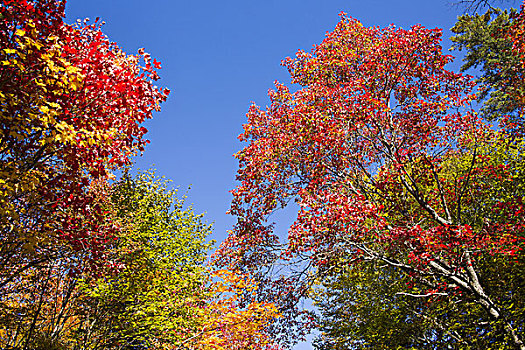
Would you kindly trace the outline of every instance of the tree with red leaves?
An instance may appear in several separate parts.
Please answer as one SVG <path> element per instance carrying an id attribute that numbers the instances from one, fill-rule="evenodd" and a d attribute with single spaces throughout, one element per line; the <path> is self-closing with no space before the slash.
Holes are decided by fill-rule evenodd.
<path id="1" fill-rule="evenodd" d="M 34 269 L 45 268 L 57 264 L 71 275 L 86 269 L 94 270 L 111 265 L 104 253 L 106 243 L 113 240 L 113 233 L 119 228 L 107 218 L 102 205 L 106 197 L 98 183 L 107 181 L 112 176 L 111 172 L 131 164 L 131 157 L 144 150 L 146 129 L 141 124 L 160 108 L 160 103 L 166 100 L 169 90 L 161 90 L 154 85 L 160 65 L 141 49 L 137 55 L 127 55 L 103 34 L 98 23 L 70 25 L 63 22 L 65 1 L 49 0 L 5 0 L 0 3 L 0 273 L 0 300 L 5 305 L 11 302 L 16 294 L 23 292 L 23 279 Z"/>
<path id="2" fill-rule="evenodd" d="M 217 263 L 250 272 L 263 282 L 258 298 L 278 302 L 286 327 L 295 322 L 300 300 L 326 277 L 347 267 L 356 268 L 365 264 L 379 268 L 386 266 L 408 281 L 404 289 L 390 289 L 414 301 L 462 303 L 483 310 L 472 314 L 470 320 L 480 334 L 488 329 L 494 337 L 525 350 L 522 338 L 523 318 L 510 301 L 522 296 L 520 290 L 506 290 L 504 268 L 521 262 L 524 230 L 523 205 L 525 170 L 523 166 L 523 142 L 504 127 L 496 131 L 470 108 L 474 84 L 469 77 L 445 69 L 453 57 L 442 54 L 441 30 L 414 26 L 410 29 L 365 27 L 358 21 L 343 14 L 340 22 L 311 53 L 299 51 L 295 59 L 286 59 L 283 63 L 289 70 L 293 84 L 300 86 L 295 92 L 279 82 L 269 94 L 272 103 L 264 110 L 252 105 L 240 140 L 249 144 L 235 156 L 239 159 L 238 186 L 233 192 L 234 198 L 230 212 L 238 218 L 237 225 L 216 254 Z M 296 202 L 297 217 L 283 240 L 272 230 L 271 213 Z"/>

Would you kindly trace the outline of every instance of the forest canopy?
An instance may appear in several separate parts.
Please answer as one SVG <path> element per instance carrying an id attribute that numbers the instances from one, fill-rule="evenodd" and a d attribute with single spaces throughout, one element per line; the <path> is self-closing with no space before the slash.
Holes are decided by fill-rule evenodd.
<path id="1" fill-rule="evenodd" d="M 66 0 L 1 0 L 0 13 L 0 349 L 101 349 L 232 349 L 276 350 L 290 348 L 313 332 L 315 349 L 525 349 L 524 241 L 525 235 L 525 3 L 518 9 L 499 9 L 490 1 L 462 1 L 465 10 L 452 29 L 452 53 L 443 47 L 443 28 L 368 26 L 345 12 L 320 43 L 281 61 L 289 74 L 289 83 L 274 82 L 266 108 L 251 104 L 240 137 L 242 149 L 234 155 L 239 165 L 229 213 L 236 223 L 215 249 L 211 226 L 173 183 L 151 170 L 139 171 L 134 162 L 147 151 L 147 123 L 165 107 L 171 90 L 158 86 L 162 64 L 142 48 L 132 55 L 106 36 L 101 20 L 65 21 Z M 292 217 L 285 230 L 273 220 L 279 210 Z M 463 58 L 461 69 L 453 70 L 454 54 Z"/>

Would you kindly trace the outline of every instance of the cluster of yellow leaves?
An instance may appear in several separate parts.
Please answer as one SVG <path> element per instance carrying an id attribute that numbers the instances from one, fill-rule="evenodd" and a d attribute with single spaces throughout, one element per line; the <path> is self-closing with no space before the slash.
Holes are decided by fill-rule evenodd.
<path id="1" fill-rule="evenodd" d="M 18 29 L 13 33 L 15 46 L 2 49 L 0 53 L 0 63 L 4 70 L 10 72 L 12 82 L 25 81 L 28 86 L 7 87 L 0 92 L 0 122 L 8 127 L 0 129 L 0 139 L 10 146 L 2 150 L 5 155 L 1 161 L 0 182 L 0 222 L 16 231 L 20 215 L 24 215 L 27 205 L 22 205 L 17 199 L 25 196 L 25 204 L 33 201 L 30 194 L 48 178 L 46 172 L 34 166 L 38 159 L 27 159 L 28 154 L 17 154 L 24 146 L 16 148 L 15 144 L 26 145 L 32 142 L 47 154 L 51 154 L 60 146 L 57 142 L 67 142 L 73 139 L 74 131 L 72 127 L 63 122 L 57 122 L 56 118 L 61 108 L 59 104 L 49 101 L 49 97 L 58 95 L 77 88 L 83 79 L 78 70 L 61 57 L 61 48 L 57 38 L 52 36 L 46 38 L 46 42 L 37 39 L 38 33 L 32 24 L 28 22 L 31 32 Z M 28 232 L 27 227 L 16 234 L 32 237 L 34 232 Z M 32 80 L 27 79 L 28 76 L 35 76 Z"/>
<path id="2" fill-rule="evenodd" d="M 80 73 L 80 69 L 71 65 L 68 61 L 61 57 L 61 46 L 57 37 L 51 36 L 45 38 L 45 43 L 37 38 L 39 34 L 31 23 L 27 24 L 33 28 L 30 32 L 19 29 L 14 32 L 16 45 L 12 48 L 4 48 L 1 64 L 8 67 L 19 76 L 32 75 L 32 86 L 26 88 L 23 93 L 0 93 L 0 100 L 2 107 L 0 111 L 2 120 L 7 122 L 11 119 L 16 122 L 9 130 L 10 135 L 22 140 L 32 132 L 50 132 L 40 140 L 40 145 L 50 143 L 57 139 L 71 139 L 71 128 L 60 127 L 55 130 L 52 126 L 57 123 L 56 117 L 60 112 L 61 108 L 59 104 L 48 100 L 47 96 L 58 96 L 68 92 L 77 90 L 81 86 L 83 77 Z M 35 75 L 35 68 L 39 70 Z M 12 113 L 13 109 L 19 113 Z"/>
<path id="3" fill-rule="evenodd" d="M 254 300 L 258 289 L 257 283 L 246 275 L 239 272 L 234 272 L 226 270 L 217 270 L 212 275 L 216 280 L 211 286 L 212 300 L 202 308 L 197 310 L 196 317 L 201 319 L 202 329 L 195 335 L 183 342 L 182 346 L 192 349 L 205 350 L 214 349 L 218 350 L 253 349 L 278 349 L 278 345 L 273 341 L 268 333 L 268 327 L 274 319 L 280 317 L 280 313 L 275 305 L 271 303 L 253 301 L 243 304 L 243 298 L 249 297 Z"/>

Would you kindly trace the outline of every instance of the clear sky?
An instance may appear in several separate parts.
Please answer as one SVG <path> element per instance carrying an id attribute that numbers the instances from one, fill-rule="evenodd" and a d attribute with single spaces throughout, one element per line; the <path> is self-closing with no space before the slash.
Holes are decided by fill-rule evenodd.
<path id="1" fill-rule="evenodd" d="M 165 175 L 183 190 L 191 185 L 188 202 L 193 203 L 196 212 L 206 212 L 207 221 L 214 224 L 213 238 L 220 242 L 234 223 L 234 219 L 225 214 L 231 201 L 230 190 L 234 188 L 237 163 L 232 155 L 241 149 L 242 145 L 237 139 L 251 101 L 263 106 L 268 105 L 267 92 L 275 80 L 288 83 L 288 72 L 279 64 L 286 56 L 293 56 L 298 49 L 310 50 L 313 45 L 321 42 L 326 32 L 333 30 L 339 19 L 338 15 L 342 10 L 368 26 L 386 26 L 390 24 L 406 28 L 418 23 L 430 28 L 444 28 L 444 50 L 450 47 L 450 30 L 462 9 L 453 5 L 452 0 L 219 0 L 68 0 L 66 11 L 68 23 L 79 19 L 99 17 L 107 23 L 102 30 L 127 53 L 135 53 L 141 46 L 162 64 L 160 85 L 173 91 L 161 110 L 146 126 L 149 130 L 147 137 L 151 142 L 143 156 L 136 161 L 139 169 L 156 168 L 159 175 Z M 299 344 L 295 349 L 312 349 L 310 343 Z"/>

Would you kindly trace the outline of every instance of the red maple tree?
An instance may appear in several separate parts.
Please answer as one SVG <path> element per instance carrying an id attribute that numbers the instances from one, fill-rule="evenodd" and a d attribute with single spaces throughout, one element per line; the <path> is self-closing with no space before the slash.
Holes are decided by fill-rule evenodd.
<path id="1" fill-rule="evenodd" d="M 358 21 L 343 14 L 340 22 L 311 53 L 299 51 L 295 59 L 288 58 L 283 62 L 298 88 L 293 90 L 279 83 L 268 93 L 272 103 L 264 110 L 252 105 L 240 140 L 249 144 L 236 155 L 239 161 L 238 179 L 241 183 L 233 192 L 234 198 L 230 212 L 238 218 L 237 224 L 217 253 L 217 263 L 249 270 L 268 284 L 259 297 L 279 300 L 283 314 L 294 308 L 313 282 L 332 267 L 372 260 L 393 266 L 412 278 L 417 288 L 405 293 L 417 298 L 453 297 L 462 294 L 476 301 L 485 311 L 488 319 L 504 323 L 505 335 L 518 347 L 525 348 L 515 322 L 509 321 L 497 299 L 487 294 L 480 277 L 477 259 L 488 254 L 512 257 L 520 254 L 523 244 L 523 219 L 521 150 L 524 145 L 503 128 L 498 130 L 479 118 L 471 107 L 473 83 L 469 77 L 446 69 L 453 57 L 442 54 L 441 30 L 414 26 L 410 29 L 365 27 Z M 297 216 L 283 241 L 274 233 L 270 215 L 277 209 L 286 207 L 291 201 L 296 202 Z M 287 273 L 276 273 L 280 264 L 289 264 Z"/>
<path id="2" fill-rule="evenodd" d="M 57 257 L 61 249 L 72 249 L 85 255 L 87 261 L 105 263 L 103 257 L 104 246 L 116 228 L 102 209 L 103 193 L 97 193 L 98 182 L 107 180 L 112 171 L 131 164 L 131 157 L 144 149 L 146 129 L 142 125 L 167 97 L 169 91 L 160 89 L 154 85 L 160 64 L 141 49 L 137 55 L 127 55 L 101 32 L 99 23 L 69 25 L 63 22 L 65 1 L 47 0 L 42 1 L 6 0 L 0 6 L 0 87 L 0 152 L 1 230 L 1 253 L 3 261 L 0 276 L 0 288 L 12 282 L 21 271 Z"/>

